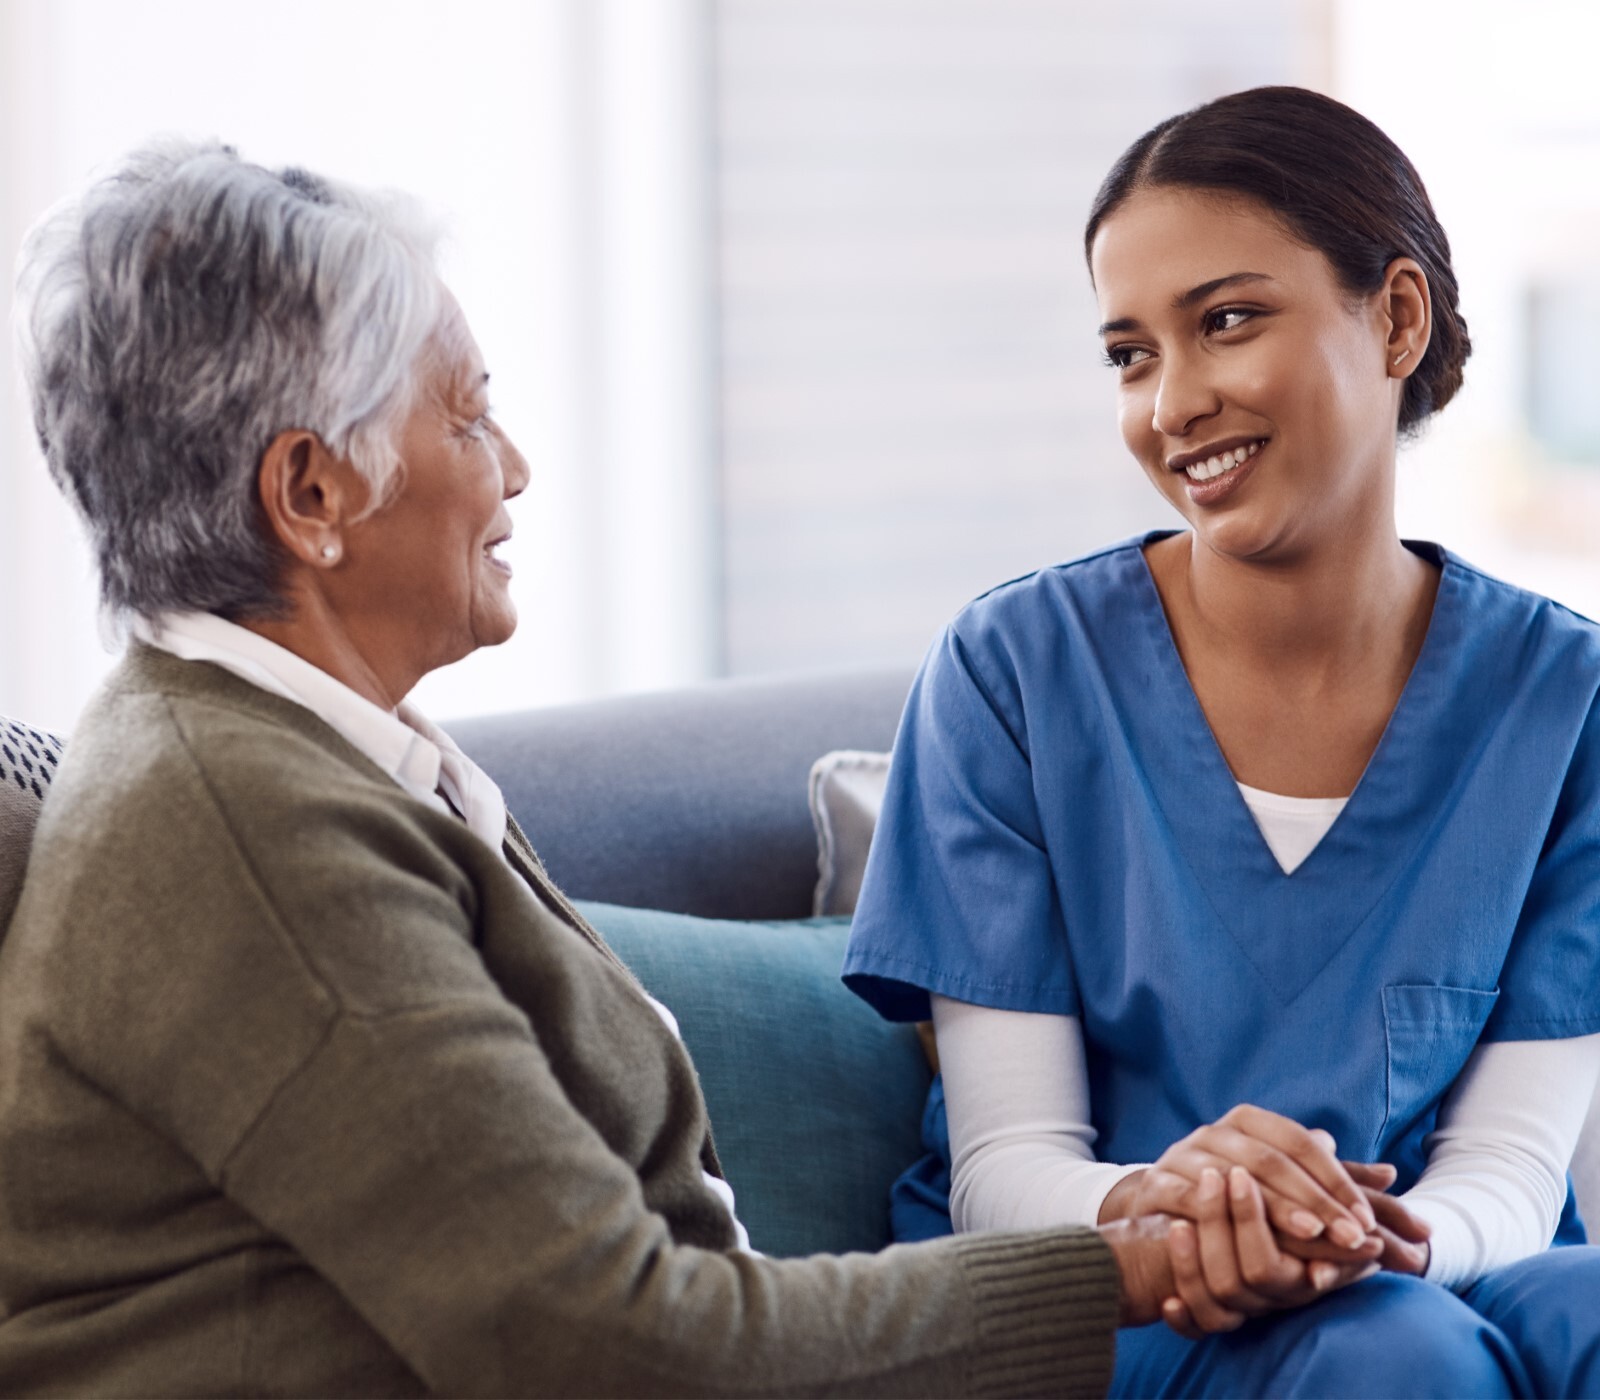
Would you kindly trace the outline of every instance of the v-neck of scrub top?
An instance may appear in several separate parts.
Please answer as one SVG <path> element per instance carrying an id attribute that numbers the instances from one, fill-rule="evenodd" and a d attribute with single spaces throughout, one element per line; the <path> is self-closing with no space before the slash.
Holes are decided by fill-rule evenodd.
<path id="1" fill-rule="evenodd" d="M 1219 747 L 1182 662 L 1144 550 L 1174 531 L 1154 531 L 1121 555 L 1125 589 L 1149 662 L 1130 671 L 1152 677 L 1151 686 L 1118 708 L 1137 730 L 1149 782 L 1180 851 L 1220 922 L 1269 986 L 1286 1002 L 1294 1000 L 1361 927 L 1427 838 L 1455 783 L 1459 760 L 1481 726 L 1477 704 L 1461 704 L 1451 674 L 1474 648 L 1463 648 L 1459 569 L 1446 551 L 1432 544 L 1407 541 L 1405 547 L 1440 568 L 1439 585 L 1422 647 L 1376 747 L 1346 805 L 1306 859 L 1286 874 L 1268 845 Z"/>

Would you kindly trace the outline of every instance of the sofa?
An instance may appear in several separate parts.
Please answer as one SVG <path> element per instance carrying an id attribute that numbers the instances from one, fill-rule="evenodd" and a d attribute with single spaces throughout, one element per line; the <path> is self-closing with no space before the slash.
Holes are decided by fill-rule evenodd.
<path id="1" fill-rule="evenodd" d="M 892 1179 L 920 1153 L 920 1119 L 931 1073 L 914 1028 L 883 1022 L 838 981 L 848 919 L 812 916 L 818 848 L 808 801 L 808 774 L 816 758 L 833 751 L 889 749 L 910 675 L 900 668 L 709 683 L 676 691 L 604 700 L 451 724 L 455 739 L 493 776 L 551 872 L 652 991 L 675 1012 L 701 1076 L 720 1153 L 754 1246 L 774 1255 L 880 1248 L 888 1239 L 887 1192 Z M 35 813 L 63 748 L 58 738 L 0 719 L 0 930 L 9 919 Z M 1600 1215 L 1600 1134 L 1594 1112 L 1573 1168 L 1580 1201 Z"/>

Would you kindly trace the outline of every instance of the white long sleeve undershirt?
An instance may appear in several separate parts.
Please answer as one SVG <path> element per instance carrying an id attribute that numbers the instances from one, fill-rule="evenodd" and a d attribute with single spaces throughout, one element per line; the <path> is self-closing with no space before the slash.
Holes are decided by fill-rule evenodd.
<path id="1" fill-rule="evenodd" d="M 1081 1025 L 1076 1017 L 995 1010 L 934 996 L 933 1013 L 947 1102 L 952 1154 L 952 1217 L 957 1231 L 1022 1229 L 1097 1222 L 1101 1203 L 1117 1181 L 1147 1165 L 1096 1162 Z M 1428 1279 L 1462 1288 L 1488 1270 L 1544 1250 L 1553 1236 L 1566 1195 L 1566 1170 L 1600 1077 L 1600 1034 L 1577 1038 L 1484 1044 L 1475 1051 L 1441 1107 L 1436 1131 L 1424 1141 L 1429 1163 L 1404 1200 L 1433 1227 Z"/>
<path id="2" fill-rule="evenodd" d="M 1082 1029 L 1077 1017 L 996 1010 L 935 996 L 933 1014 L 947 1101 L 952 1155 L 952 1217 L 957 1231 L 1096 1224 L 1103 1200 L 1118 1181 L 1148 1164 L 1113 1164 L 1096 1161 Z M 1423 1142 L 1428 1164 L 1404 1200 L 1433 1227 L 1427 1278 L 1448 1287 L 1463 1287 L 1487 1271 L 1548 1248 L 1566 1197 L 1566 1171 L 1600 1081 L 1600 1033 L 1584 1037 L 1482 1044 L 1475 1050 L 1442 1104 L 1434 1132 Z M 1300 864 L 1334 820 L 1343 802 L 1282 798 L 1240 787 L 1265 837 L 1286 871 Z"/>

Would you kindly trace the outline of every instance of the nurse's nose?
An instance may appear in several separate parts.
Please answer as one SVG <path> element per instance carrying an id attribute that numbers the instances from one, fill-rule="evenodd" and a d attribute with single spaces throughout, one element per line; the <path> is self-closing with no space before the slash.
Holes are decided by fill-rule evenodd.
<path id="1" fill-rule="evenodd" d="M 1220 410 L 1220 398 L 1205 372 L 1205 366 L 1185 355 L 1169 355 L 1160 363 L 1160 377 L 1153 404 L 1152 425 L 1157 432 L 1170 438 L 1180 439 L 1189 435 L 1198 423 Z"/>

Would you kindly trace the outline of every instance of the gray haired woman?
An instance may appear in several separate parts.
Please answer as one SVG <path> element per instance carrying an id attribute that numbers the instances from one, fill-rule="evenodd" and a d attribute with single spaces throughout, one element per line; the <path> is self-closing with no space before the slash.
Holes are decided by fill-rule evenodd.
<path id="1" fill-rule="evenodd" d="M 140 152 L 32 232 L 20 261 L 21 332 L 36 424 L 49 466 L 91 532 L 105 605 L 132 636 L 127 654 L 82 718 L 42 817 L 18 912 L 0 957 L 0 1392 L 21 1393 L 551 1394 L 1092 1393 L 1107 1383 L 1113 1326 L 1149 1320 L 1177 1293 L 1192 1328 L 1237 1325 L 1205 1292 L 1197 1251 L 1259 1271 L 1274 1257 L 1258 1196 L 1185 1224 L 962 1237 L 877 1255 L 775 1262 L 748 1251 L 718 1167 L 692 1066 L 666 1018 L 548 879 L 490 780 L 404 699 L 424 673 L 509 637 L 517 621 L 500 547 L 529 468 L 491 415 L 481 353 L 431 262 L 431 232 L 413 207 L 295 171 L 267 172 L 216 146 L 164 146 Z"/>

